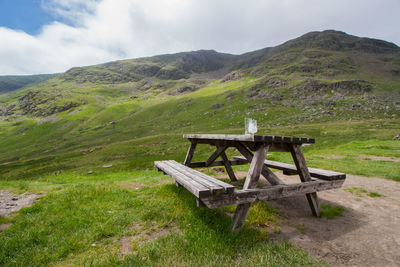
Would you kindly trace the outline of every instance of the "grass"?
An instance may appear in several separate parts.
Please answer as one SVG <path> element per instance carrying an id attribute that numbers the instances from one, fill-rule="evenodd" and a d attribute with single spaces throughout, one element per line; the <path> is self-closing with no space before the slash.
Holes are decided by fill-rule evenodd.
<path id="1" fill-rule="evenodd" d="M 343 189 L 349 192 L 358 196 L 359 197 L 361 197 L 365 195 L 372 197 L 385 197 L 385 196 L 376 192 L 370 191 L 372 192 L 369 192 L 366 190 L 362 188 L 358 187 L 354 187 L 345 189 Z"/>
<path id="2" fill-rule="evenodd" d="M 341 206 L 332 206 L 328 204 L 323 203 L 320 207 L 320 217 L 325 218 L 331 219 L 337 216 L 341 216 L 345 210 L 345 208 Z"/>
<path id="3" fill-rule="evenodd" d="M 123 266 L 164 266 L 168 265 L 191 266 L 249 266 L 315 265 L 320 265 L 324 263 L 314 260 L 305 253 L 287 242 L 279 242 L 270 240 L 266 229 L 252 226 L 256 223 L 274 220 L 272 214 L 259 216 L 250 215 L 244 229 L 239 232 L 230 232 L 231 217 L 227 216 L 224 209 L 211 210 L 206 208 L 196 208 L 194 197 L 185 190 L 172 184 L 160 185 L 168 178 L 155 172 L 140 171 L 115 174 L 100 174 L 87 177 L 73 174 L 63 174 L 52 179 L 49 177 L 38 180 L 29 180 L 27 186 L 30 190 L 46 192 L 46 196 L 32 206 L 21 210 L 14 218 L 12 226 L 0 233 L 0 265 L 5 266 L 87 265 L 100 266 L 118 265 Z M 121 245 L 120 241 L 123 236 L 134 236 L 140 234 L 131 227 L 137 224 L 141 225 L 140 231 L 158 231 L 168 226 L 173 230 L 154 240 L 132 244 L 132 253 L 124 257 L 120 255 Z M 120 186 L 125 183 L 148 185 L 136 190 Z M 266 214 L 271 210 L 265 209 L 265 203 L 258 208 Z M 0 186 L 16 187 L 17 183 L 4 183 Z"/>
<path id="4" fill-rule="evenodd" d="M 375 192 L 371 191 L 373 192 L 369 192 L 367 195 L 371 197 L 385 197 L 385 196 L 379 193 Z"/>
<path id="5" fill-rule="evenodd" d="M 357 187 L 354 187 L 345 189 L 347 191 L 360 197 L 362 197 L 363 193 L 367 193 L 368 191 L 362 188 Z"/>

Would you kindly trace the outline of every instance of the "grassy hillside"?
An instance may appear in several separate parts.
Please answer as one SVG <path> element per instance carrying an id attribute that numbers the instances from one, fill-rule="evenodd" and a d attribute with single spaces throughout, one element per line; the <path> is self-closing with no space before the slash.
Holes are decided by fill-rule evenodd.
<path id="1" fill-rule="evenodd" d="M 39 75 L 34 75 L 16 76 L 18 75 L 12 76 L 0 76 L 0 94 L 6 93 L 7 92 L 14 91 L 23 88 L 23 87 L 32 86 L 43 81 L 45 81 L 56 76 L 56 74 L 41 74 Z"/>
<path id="2" fill-rule="evenodd" d="M 0 174 L 3 179 L 20 179 L 53 172 L 96 168 L 100 163 L 113 161 L 124 162 L 121 167 L 138 168 L 150 168 L 153 160 L 164 156 L 169 151 L 175 151 L 173 158 L 182 157 L 185 144 L 179 137 L 181 133 L 194 132 L 243 132 L 243 121 L 246 116 L 257 120 L 263 134 L 279 134 L 283 128 L 286 135 L 304 135 L 317 138 L 317 142 L 330 142 L 341 135 L 342 127 L 349 127 L 349 121 L 358 121 L 357 125 L 362 125 L 363 129 L 353 129 L 359 136 L 347 136 L 341 141 L 350 142 L 372 138 L 390 140 L 399 130 L 397 124 L 400 113 L 400 48 L 384 41 L 356 37 L 333 31 L 310 33 L 273 48 L 269 48 L 237 56 L 206 50 L 113 62 L 94 66 L 72 69 L 40 84 L 0 96 L 0 163 Z M 159 139 L 167 139 L 166 145 L 154 146 L 154 152 L 147 151 L 146 143 Z M 322 133 L 321 124 L 332 121 L 332 137 L 328 139 Z M 381 125 L 385 139 L 365 133 Z M 315 129 L 310 132 L 292 130 L 303 124 Z M 394 177 L 382 171 L 381 176 Z M 92 157 L 96 157 L 98 161 L 95 166 Z"/>

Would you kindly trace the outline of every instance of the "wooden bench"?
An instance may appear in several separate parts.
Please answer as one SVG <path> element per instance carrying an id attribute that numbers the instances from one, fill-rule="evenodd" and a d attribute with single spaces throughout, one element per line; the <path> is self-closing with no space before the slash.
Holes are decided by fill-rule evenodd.
<path id="1" fill-rule="evenodd" d="M 223 182 L 191 168 L 177 162 L 173 160 L 167 160 L 163 161 L 156 161 L 155 164 L 156 168 L 164 173 L 169 175 L 175 179 L 177 185 L 185 187 L 189 191 L 196 196 L 197 200 L 197 205 L 202 206 L 200 199 L 209 197 L 214 196 L 219 196 L 225 194 L 230 194 L 234 192 L 234 186 Z"/>
<path id="2" fill-rule="evenodd" d="M 172 160 L 156 161 L 154 166 L 159 170 L 175 179 L 177 185 L 184 187 L 196 197 L 197 206 L 206 206 L 209 208 L 216 208 L 231 205 L 249 203 L 259 201 L 271 200 L 280 198 L 332 189 L 341 187 L 345 178 L 332 179 L 323 181 L 312 181 L 294 184 L 270 186 L 259 188 L 241 190 L 236 189 L 233 185 L 226 183 Z"/>
<path id="3" fill-rule="evenodd" d="M 308 168 L 311 177 L 317 178 L 319 179 L 331 181 L 334 180 L 341 180 L 346 178 L 346 174 L 327 170 L 312 168 Z M 279 162 L 269 160 L 265 160 L 264 165 L 271 168 L 282 170 L 284 174 L 289 175 L 297 175 L 298 171 L 295 165 Z M 237 156 L 239 157 L 234 157 L 235 159 L 240 160 L 246 160 L 246 158 L 242 156 Z"/>

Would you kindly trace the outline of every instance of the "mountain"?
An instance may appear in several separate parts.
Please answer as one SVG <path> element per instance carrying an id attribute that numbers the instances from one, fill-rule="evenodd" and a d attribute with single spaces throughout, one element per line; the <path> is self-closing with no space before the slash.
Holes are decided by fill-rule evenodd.
<path id="1" fill-rule="evenodd" d="M 52 78 L 56 76 L 56 74 L 42 74 L 40 75 L 28 75 L 20 76 L 16 75 L 12 76 L 0 76 L 0 94 L 20 89 L 28 86 L 32 86 L 39 83 L 47 80 Z"/>
<path id="2" fill-rule="evenodd" d="M 355 37 L 339 31 L 328 30 L 321 32 L 311 32 L 275 47 L 271 47 L 239 55 L 224 54 L 211 50 L 204 50 L 111 62 L 93 66 L 73 68 L 49 79 L 8 94 L 0 95 L 0 175 L 11 177 L 22 175 L 36 175 L 62 169 L 79 169 L 90 164 L 114 161 L 135 168 L 141 166 L 150 167 L 150 161 L 161 157 L 157 152 L 149 152 L 143 147 L 129 148 L 121 144 L 130 140 L 142 140 L 153 137 L 167 139 L 172 153 L 179 145 L 167 137 L 185 132 L 219 132 L 242 131 L 244 117 L 251 117 L 257 120 L 260 128 L 337 121 L 387 119 L 399 120 L 400 112 L 400 48 L 394 44 L 380 40 Z M 135 165 L 129 165 L 125 158 L 129 158 Z"/>

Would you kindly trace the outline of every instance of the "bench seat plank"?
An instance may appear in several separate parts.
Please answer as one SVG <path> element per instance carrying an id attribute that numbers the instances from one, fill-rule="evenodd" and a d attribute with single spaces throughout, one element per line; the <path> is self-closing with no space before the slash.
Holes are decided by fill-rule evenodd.
<path id="1" fill-rule="evenodd" d="M 308 168 L 309 172 L 312 178 L 313 177 L 318 178 L 324 180 L 339 180 L 344 179 L 346 178 L 346 174 L 327 170 L 312 168 Z M 267 167 L 273 168 L 285 171 L 291 174 L 299 174 L 295 165 L 279 162 L 269 160 L 265 160 L 264 163 Z M 243 160 L 247 160 L 242 156 L 238 156 L 240 157 L 233 157 L 236 159 Z"/>
<path id="2" fill-rule="evenodd" d="M 164 163 L 173 168 L 177 171 L 184 175 L 209 189 L 210 189 L 211 194 L 217 194 L 221 193 L 225 191 L 223 187 L 216 184 L 211 181 L 204 179 L 196 174 L 189 171 L 181 167 L 185 166 L 181 164 L 174 161 L 164 161 Z"/>
<path id="3" fill-rule="evenodd" d="M 206 181 L 210 183 L 215 186 L 218 186 L 224 189 L 222 190 L 227 193 L 231 193 L 234 191 L 235 187 L 232 185 L 219 180 L 215 178 L 209 176 L 201 172 L 195 170 L 189 167 L 179 163 L 173 160 L 171 160 L 167 162 L 169 162 L 174 164 L 176 168 L 182 172 L 187 173 L 189 173 L 190 177 L 198 181 L 201 181 L 202 183 Z"/>
<path id="4" fill-rule="evenodd" d="M 198 198 L 206 197 L 212 195 L 217 195 L 225 193 L 232 193 L 234 190 L 234 186 L 231 185 L 192 169 L 184 165 L 172 160 L 167 161 L 156 161 L 155 166 L 160 170 L 169 175 L 176 180 L 178 184 L 182 185 L 184 187 Z"/>
<path id="5" fill-rule="evenodd" d="M 200 184 L 184 175 L 168 165 L 164 162 L 160 161 L 156 161 L 155 164 L 157 168 L 167 174 L 168 174 L 175 179 L 178 183 L 184 187 L 190 192 L 199 198 L 202 197 L 206 197 L 211 195 L 211 189 L 204 186 L 204 185 Z"/>

